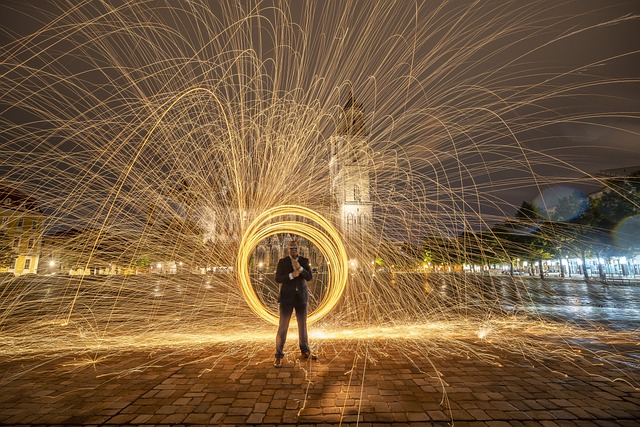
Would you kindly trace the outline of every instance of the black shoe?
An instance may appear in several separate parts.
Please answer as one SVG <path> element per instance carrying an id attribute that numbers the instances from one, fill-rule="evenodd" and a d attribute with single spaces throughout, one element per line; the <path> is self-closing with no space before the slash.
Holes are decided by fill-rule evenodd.
<path id="1" fill-rule="evenodd" d="M 282 368 L 282 359 L 280 358 L 275 358 L 274 363 L 274 367 L 278 368 Z"/>
<path id="2" fill-rule="evenodd" d="M 313 354 L 306 352 L 304 353 L 302 353 L 301 358 L 305 360 L 311 359 L 312 360 L 317 360 L 317 356 L 315 354 L 311 355 Z"/>

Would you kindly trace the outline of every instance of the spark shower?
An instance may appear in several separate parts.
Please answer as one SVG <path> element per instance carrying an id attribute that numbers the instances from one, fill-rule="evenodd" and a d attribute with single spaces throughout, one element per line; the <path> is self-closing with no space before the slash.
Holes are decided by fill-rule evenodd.
<path id="1" fill-rule="evenodd" d="M 638 17 L 581 1 L 481 2 L 360 2 L 162 1 L 78 2 L 73 4 L 9 3 L 2 6 L 14 21 L 3 29 L 0 68 L 0 130 L 2 183 L 37 200 L 44 213 L 43 243 L 58 249 L 43 253 L 38 277 L 3 282 L 0 319 L 2 354 L 18 354 L 174 346 L 183 348 L 221 340 L 238 349 L 272 343 L 273 327 L 259 319 L 248 306 L 246 277 L 261 289 L 257 305 L 273 306 L 273 294 L 249 273 L 251 257 L 240 245 L 249 225 L 264 212 L 289 204 L 318 213 L 339 228 L 329 169 L 331 140 L 343 117 L 345 104 L 352 95 L 366 113 L 367 141 L 357 152 L 358 163 L 370 176 L 374 224 L 358 245 L 345 239 L 346 255 L 366 265 L 351 272 L 341 299 L 313 327 L 319 352 L 325 340 L 368 340 L 372 346 L 400 345 L 419 354 L 461 352 L 490 358 L 473 343 L 481 339 L 499 348 L 544 358 L 547 338 L 593 336 L 633 341 L 637 335 L 542 320 L 535 312 L 507 309 L 499 303 L 504 281 L 520 302 L 527 299 L 527 288 L 517 279 L 417 273 L 373 274 L 367 264 L 404 242 L 422 243 L 430 236 L 454 236 L 468 229 L 481 229 L 512 216 L 526 192 L 551 183 L 574 185 L 594 178 L 581 157 L 598 148 L 599 142 L 583 142 L 567 147 L 566 126 L 638 135 L 620 123 L 637 125 L 640 114 L 627 106 L 635 100 L 609 94 L 637 94 L 638 77 L 618 73 L 615 65 L 637 59 L 638 46 L 581 46 L 587 53 L 575 55 L 576 44 L 600 39 L 617 28 L 637 24 Z M 48 257 L 76 272 L 117 272 L 110 275 L 45 276 Z M 624 364 L 624 356 L 603 352 L 596 357 Z M 178 274 L 159 275 L 169 262 Z M 573 359 L 577 354 L 568 346 L 558 351 Z"/>

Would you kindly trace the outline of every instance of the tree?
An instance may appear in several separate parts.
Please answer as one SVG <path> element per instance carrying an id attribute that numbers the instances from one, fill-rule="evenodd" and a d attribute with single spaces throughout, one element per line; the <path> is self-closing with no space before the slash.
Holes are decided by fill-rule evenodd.
<path id="1" fill-rule="evenodd" d="M 621 244 L 617 227 L 627 219 L 634 218 L 640 213 L 640 183 L 636 177 L 625 180 L 618 180 L 610 182 L 607 188 L 601 192 L 591 196 L 587 199 L 576 193 L 559 200 L 556 205 L 545 233 L 554 244 L 556 255 L 561 258 L 567 255 L 580 257 L 585 267 L 587 257 L 606 258 L 617 255 L 630 255 L 634 249 L 628 242 Z M 588 279 L 588 271 L 583 267 L 583 276 Z M 629 242 L 638 241 L 638 238 L 629 238 Z M 604 272 L 600 269 L 599 273 L 603 278 Z"/>
<path id="2" fill-rule="evenodd" d="M 514 218 L 492 227 L 489 232 L 475 235 L 478 247 L 469 244 L 472 236 L 466 233 L 458 238 L 459 247 L 448 248 L 448 254 L 460 257 L 460 246 L 467 259 L 486 258 L 510 262 L 513 274 L 513 260 L 517 258 L 538 261 L 540 273 L 542 277 L 542 261 L 555 258 L 562 259 L 569 255 L 581 258 L 584 267 L 587 257 L 606 258 L 613 256 L 630 255 L 636 253 L 640 246 L 640 183 L 640 171 L 631 177 L 609 182 L 607 188 L 600 192 L 587 198 L 576 192 L 557 201 L 556 205 L 547 213 L 549 217 L 543 217 L 532 204 L 523 201 Z M 583 267 L 583 275 L 588 278 L 588 271 Z M 600 276 L 605 277 L 600 265 Z M 564 269 L 560 272 L 564 277 Z"/>
<path id="3" fill-rule="evenodd" d="M 422 249 L 422 260 L 427 263 L 448 265 L 454 262 L 454 255 L 457 251 L 456 248 L 457 246 L 455 242 L 445 237 L 435 234 L 430 234 L 425 238 L 425 242 Z"/>
<path id="4" fill-rule="evenodd" d="M 553 257 L 554 250 L 553 239 L 550 235 L 549 230 L 549 222 L 543 219 L 532 204 L 524 202 L 518 210 L 513 220 L 507 220 L 502 224 L 497 226 L 492 229 L 494 235 L 497 241 L 495 251 L 498 256 L 500 249 L 504 254 L 504 258 L 510 262 L 511 275 L 513 273 L 513 263 L 514 259 L 519 259 L 532 261 L 538 261 L 539 273 L 542 278 L 543 276 L 542 261 Z"/>
<path id="5" fill-rule="evenodd" d="M 601 195 L 599 208 L 604 219 L 614 226 L 624 219 L 628 217 L 640 214 L 640 177 L 640 173 L 636 173 L 631 179 L 622 181 L 613 181 L 609 184 L 609 188 Z"/>
<path id="6" fill-rule="evenodd" d="M 400 267 L 413 269 L 419 266 L 421 262 L 423 257 L 419 247 L 409 242 L 406 242 L 401 245 L 400 251 L 396 258 L 396 265 L 400 266 Z"/>

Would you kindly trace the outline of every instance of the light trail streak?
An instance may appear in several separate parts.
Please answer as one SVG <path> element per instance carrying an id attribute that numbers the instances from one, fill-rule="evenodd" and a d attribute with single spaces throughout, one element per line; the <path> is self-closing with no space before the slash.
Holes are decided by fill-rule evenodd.
<path id="1" fill-rule="evenodd" d="M 290 234 L 303 236 L 319 251 L 329 273 L 317 275 L 316 305 L 311 316 L 314 352 L 366 350 L 372 359 L 394 346 L 417 361 L 425 355 L 465 354 L 498 363 L 495 353 L 505 350 L 543 363 L 548 356 L 573 362 L 596 359 L 620 367 L 622 376 L 633 377 L 638 361 L 613 347 L 638 343 L 638 331 L 618 332 L 590 322 L 548 321 L 535 311 L 534 297 L 557 299 L 560 291 L 549 286 L 534 290 L 526 279 L 410 270 L 398 252 L 399 241 L 436 246 L 442 239 L 511 219 L 519 201 L 507 200 L 504 192 L 551 184 L 579 185 L 597 179 L 579 165 L 575 152 L 563 155 L 557 145 L 567 126 L 588 124 L 590 130 L 619 131 L 621 120 L 640 121 L 637 105 L 604 106 L 613 96 L 601 93 L 603 87 L 618 87 L 633 95 L 640 79 L 606 74 L 607 64 L 638 56 L 638 49 L 594 54 L 584 60 L 544 62 L 544 56 L 587 33 L 606 35 L 606 31 L 638 21 L 638 15 L 602 17 L 607 8 L 585 10 L 582 1 L 480 2 L 221 2 L 156 0 L 148 2 L 81 2 L 73 6 L 20 2 L 1 10 L 33 17 L 24 35 L 5 32 L 0 52 L 0 182 L 36 198 L 45 214 L 34 232 L 41 242 L 39 275 L 0 282 L 0 356 L 21 358 L 41 354 L 59 357 L 86 351 L 88 364 L 116 351 L 170 348 L 180 352 L 225 342 L 229 353 L 244 354 L 273 344 L 274 290 L 256 278 L 253 262 L 262 246 L 273 259 L 285 254 L 273 241 Z M 368 133 L 365 144 L 353 148 L 358 161 L 354 168 L 369 174 L 375 225 L 356 241 L 338 229 L 340 215 L 330 172 L 333 139 L 351 90 L 364 108 Z M 470 263 L 483 248 L 473 240 L 454 243 L 450 264 Z M 344 263 L 355 258 L 367 267 L 375 257 L 387 263 L 382 271 L 352 269 Z M 596 354 L 582 348 L 579 342 L 613 343 Z M 578 150 L 594 148 L 600 141 L 587 139 Z M 550 350 L 549 340 L 557 338 L 561 344 Z"/>
<path id="2" fill-rule="evenodd" d="M 309 209 L 302 207 L 289 205 L 276 207 L 268 210 L 260 215 L 247 227 L 240 245 L 236 267 L 243 295 L 253 312 L 271 324 L 278 325 L 278 313 L 268 310 L 261 302 L 252 286 L 249 269 L 249 260 L 256 246 L 269 237 L 278 234 L 289 234 L 304 237 L 317 246 L 324 255 L 324 259 L 328 261 L 328 281 L 326 295 L 316 308 L 309 313 L 308 323 L 312 324 L 326 316 L 339 301 L 345 289 L 348 277 L 348 257 L 341 239 L 341 235 L 331 223 L 321 215 Z M 281 220 L 273 223 L 276 218 L 298 216 L 319 225 L 320 229 L 306 222 Z"/>

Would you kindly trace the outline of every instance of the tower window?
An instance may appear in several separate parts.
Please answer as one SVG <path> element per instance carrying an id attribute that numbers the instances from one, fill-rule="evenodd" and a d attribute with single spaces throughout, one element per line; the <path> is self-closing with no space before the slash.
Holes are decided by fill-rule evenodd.
<path id="1" fill-rule="evenodd" d="M 356 225 L 356 219 L 354 215 L 355 214 L 349 213 L 347 216 L 346 226 L 347 230 L 345 231 L 349 234 L 352 233 Z"/>

